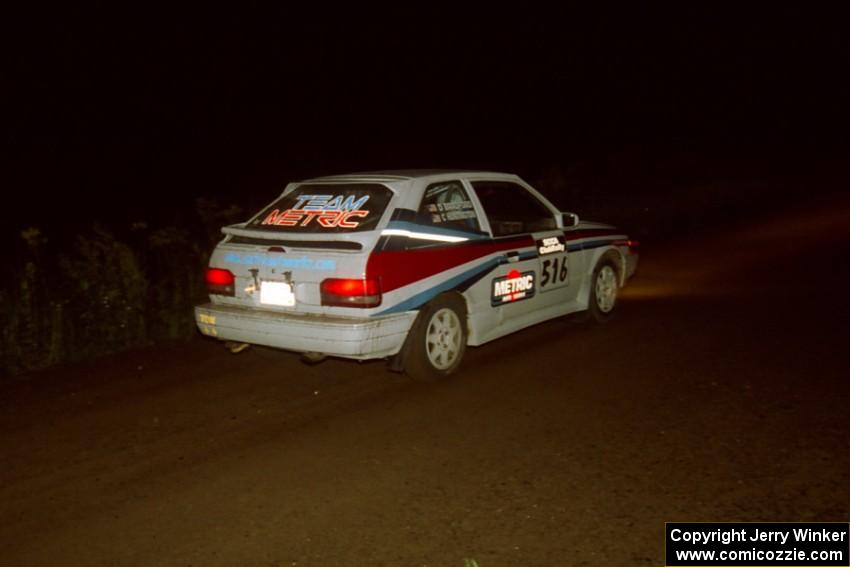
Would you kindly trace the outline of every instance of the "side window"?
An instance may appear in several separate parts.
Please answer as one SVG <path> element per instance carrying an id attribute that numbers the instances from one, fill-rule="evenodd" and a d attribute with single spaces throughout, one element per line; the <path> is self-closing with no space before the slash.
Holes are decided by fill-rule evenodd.
<path id="1" fill-rule="evenodd" d="M 523 187 L 512 182 L 494 181 L 472 182 L 472 184 L 483 208 L 495 237 L 514 234 L 535 232 L 555 229 L 557 226 L 553 212 Z"/>
<path id="2" fill-rule="evenodd" d="M 458 180 L 431 184 L 425 190 L 417 216 L 421 221 L 435 226 L 470 232 L 480 232 L 480 226 L 473 204 L 463 186 Z"/>

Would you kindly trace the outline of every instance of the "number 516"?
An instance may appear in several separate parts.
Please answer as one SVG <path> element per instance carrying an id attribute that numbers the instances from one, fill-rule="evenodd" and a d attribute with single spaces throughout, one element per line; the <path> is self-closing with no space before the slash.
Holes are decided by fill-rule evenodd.
<path id="1" fill-rule="evenodd" d="M 541 287 L 553 284 L 563 283 L 567 281 L 568 271 L 567 258 L 565 255 L 551 259 L 547 259 L 543 261 L 542 268 L 542 276 Z"/>

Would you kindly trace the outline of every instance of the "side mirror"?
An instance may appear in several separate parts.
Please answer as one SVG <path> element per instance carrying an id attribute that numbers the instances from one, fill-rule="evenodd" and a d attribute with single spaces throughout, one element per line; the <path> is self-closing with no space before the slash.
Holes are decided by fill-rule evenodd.
<path id="1" fill-rule="evenodd" d="M 561 213 L 562 221 L 562 228 L 571 228 L 576 227 L 579 223 L 579 216 L 574 213 L 565 212 Z"/>

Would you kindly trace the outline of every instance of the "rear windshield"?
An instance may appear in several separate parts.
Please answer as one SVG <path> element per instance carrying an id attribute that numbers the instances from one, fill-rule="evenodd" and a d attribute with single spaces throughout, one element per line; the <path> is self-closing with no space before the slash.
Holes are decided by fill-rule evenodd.
<path id="1" fill-rule="evenodd" d="M 381 184 L 305 184 L 299 186 L 270 205 L 248 224 L 249 228 L 273 231 L 307 233 L 337 233 L 367 231 L 375 229 L 392 196 L 390 189 Z"/>

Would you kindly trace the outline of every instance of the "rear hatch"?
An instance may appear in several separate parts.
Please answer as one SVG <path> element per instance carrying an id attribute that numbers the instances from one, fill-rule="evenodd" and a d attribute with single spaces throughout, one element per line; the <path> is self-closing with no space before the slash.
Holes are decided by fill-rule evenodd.
<path id="1" fill-rule="evenodd" d="M 364 309 L 373 309 L 380 300 L 379 282 L 364 280 L 368 257 L 379 237 L 379 229 L 385 224 L 384 217 L 395 194 L 388 186 L 381 183 L 305 183 L 288 187 L 283 195 L 245 223 L 223 228 L 226 238 L 217 246 L 210 259 L 210 268 L 226 280 L 232 273 L 232 286 L 210 285 L 212 302 L 255 308 L 307 314 L 365 315 Z"/>

